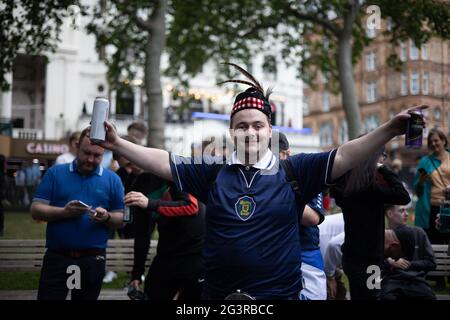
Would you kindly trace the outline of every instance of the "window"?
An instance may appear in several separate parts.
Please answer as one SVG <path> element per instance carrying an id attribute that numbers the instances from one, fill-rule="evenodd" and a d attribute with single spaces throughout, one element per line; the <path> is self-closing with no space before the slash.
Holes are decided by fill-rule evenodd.
<path id="1" fill-rule="evenodd" d="M 305 96 L 303 96 L 303 115 L 305 116 L 309 115 L 310 110 L 309 107 L 309 97 Z"/>
<path id="2" fill-rule="evenodd" d="M 416 73 L 415 71 L 411 73 L 410 84 L 410 93 L 413 94 L 418 94 L 420 89 L 419 79 L 419 75 L 417 71 Z"/>
<path id="3" fill-rule="evenodd" d="M 427 60 L 428 56 L 427 48 L 427 44 L 422 44 L 421 51 L 421 56 L 422 60 Z"/>
<path id="4" fill-rule="evenodd" d="M 342 144 L 348 141 L 348 127 L 347 122 L 346 120 L 342 120 L 341 123 L 339 131 L 339 144 Z"/>
<path id="5" fill-rule="evenodd" d="M 330 101 L 329 94 L 328 92 L 324 92 L 323 94 L 322 92 L 322 111 L 327 112 L 330 110 Z"/>
<path id="6" fill-rule="evenodd" d="M 439 121 L 441 118 L 441 110 L 439 106 L 436 106 L 433 110 L 433 116 L 435 121 Z"/>
<path id="7" fill-rule="evenodd" d="M 426 71 L 423 75 L 422 94 L 427 95 L 429 94 L 429 73 L 427 72 Z"/>
<path id="8" fill-rule="evenodd" d="M 400 43 L 400 60 L 403 62 L 405 62 L 407 59 L 406 47 L 405 43 L 401 42 L 403 43 Z"/>
<path id="9" fill-rule="evenodd" d="M 410 42 L 410 59 L 413 60 L 417 60 L 419 57 L 419 51 L 418 49 L 412 40 Z"/>
<path id="10" fill-rule="evenodd" d="M 123 85 L 117 90 L 116 99 L 116 113 L 118 114 L 133 115 L 134 113 L 134 94 L 131 86 L 127 85 Z"/>
<path id="11" fill-rule="evenodd" d="M 370 103 L 376 101 L 376 82 L 374 81 L 370 82 L 369 81 L 366 85 L 366 102 Z"/>
<path id="12" fill-rule="evenodd" d="M 380 120 L 378 115 L 376 114 L 372 114 L 367 117 L 364 122 L 364 128 L 366 133 L 372 131 L 377 128 L 380 124 Z"/>
<path id="13" fill-rule="evenodd" d="M 401 76 L 401 95 L 403 96 L 407 95 L 408 91 L 407 93 L 407 78 L 406 74 L 402 73 Z"/>
<path id="14" fill-rule="evenodd" d="M 324 147 L 332 145 L 333 143 L 332 136 L 333 138 L 333 129 L 331 124 L 327 122 L 321 125 L 319 130 L 320 146 Z"/>
<path id="15" fill-rule="evenodd" d="M 375 70 L 376 66 L 376 60 L 375 62 L 376 56 L 374 52 L 369 52 L 371 53 L 366 54 L 366 71 L 371 71 Z"/>

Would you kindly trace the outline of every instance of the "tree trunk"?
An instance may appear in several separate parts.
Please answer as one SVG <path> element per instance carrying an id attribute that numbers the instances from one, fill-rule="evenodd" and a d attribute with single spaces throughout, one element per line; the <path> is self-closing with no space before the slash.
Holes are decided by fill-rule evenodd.
<path id="1" fill-rule="evenodd" d="M 165 31 L 165 17 L 167 9 L 167 0 L 159 0 L 149 21 L 151 21 L 152 27 L 148 34 L 146 49 L 145 74 L 145 86 L 147 98 L 148 114 L 148 146 L 156 148 L 164 149 L 164 128 L 165 122 L 163 108 L 163 102 L 161 82 L 161 57 L 165 44 L 166 36 Z"/>
<path id="2" fill-rule="evenodd" d="M 355 16 L 358 9 L 357 5 L 353 5 L 346 15 L 344 15 L 344 26 L 338 40 L 339 50 L 338 58 L 339 78 L 339 82 L 342 95 L 342 102 L 348 126 L 348 134 L 350 140 L 356 138 L 362 133 L 361 118 L 360 111 L 355 90 L 355 85 L 353 75 L 352 52 L 352 28 Z"/>

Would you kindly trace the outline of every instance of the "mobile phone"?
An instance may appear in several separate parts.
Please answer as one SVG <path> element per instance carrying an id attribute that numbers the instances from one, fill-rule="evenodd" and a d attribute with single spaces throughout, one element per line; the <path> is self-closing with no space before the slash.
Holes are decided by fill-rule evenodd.
<path id="1" fill-rule="evenodd" d="M 86 209 L 90 209 L 88 208 L 92 207 L 86 204 L 80 200 L 77 200 L 78 204 L 86 208 Z"/>

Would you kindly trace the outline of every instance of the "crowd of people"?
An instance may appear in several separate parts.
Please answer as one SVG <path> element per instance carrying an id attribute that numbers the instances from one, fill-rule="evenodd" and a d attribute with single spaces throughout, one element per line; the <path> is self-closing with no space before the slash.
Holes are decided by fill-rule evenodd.
<path id="1" fill-rule="evenodd" d="M 191 300 L 206 299 L 222 300 L 227 298 L 305 300 L 346 299 L 348 295 L 343 284 L 343 273 L 348 278 L 351 300 L 435 299 L 434 294 L 424 276 L 436 266 L 430 243 L 448 242 L 448 236 L 438 230 L 443 227 L 446 192 L 450 194 L 450 157 L 446 135 L 437 129 L 431 130 L 428 137 L 429 154 L 420 161 L 413 188 L 419 198 L 415 210 L 417 227 L 408 226 L 407 206 L 411 201 L 410 194 L 399 177 L 386 162 L 385 144 L 395 136 L 404 134 L 410 111 L 425 108 L 420 106 L 403 111 L 378 128 L 333 150 L 314 154 L 292 154 L 284 134 L 272 131 L 269 93 L 249 74 L 249 88 L 237 95 L 230 116 L 230 134 L 234 147 L 227 156 L 225 148 L 207 148 L 208 144 L 202 143 L 200 158 L 177 156 L 166 151 L 142 146 L 147 133 L 142 124 L 132 124 L 126 136 L 119 137 L 114 126 L 106 121 L 106 141 L 95 144 L 90 141 L 88 127 L 74 137 L 71 155 L 64 155 L 58 163 L 46 172 L 34 196 L 31 207 L 32 218 L 47 221 L 47 246 L 39 286 L 39 299 L 65 299 L 68 293 L 66 267 L 75 264 L 81 268 L 81 289 L 72 289 L 72 299 L 98 299 L 105 273 L 107 239 L 114 237 L 116 228 L 121 238 L 134 239 L 134 265 L 130 273 L 130 292 L 144 292 L 138 297 L 152 300 L 183 299 Z M 157 253 L 146 276 L 145 267 L 151 236 L 156 227 L 159 234 Z M 329 216 L 323 206 L 323 196 L 329 192 L 343 212 Z M 378 268 L 382 275 L 378 285 L 368 286 L 371 268 Z M 102 165 L 106 151 L 112 156 Z M 385 217 L 390 224 L 386 230 Z"/>

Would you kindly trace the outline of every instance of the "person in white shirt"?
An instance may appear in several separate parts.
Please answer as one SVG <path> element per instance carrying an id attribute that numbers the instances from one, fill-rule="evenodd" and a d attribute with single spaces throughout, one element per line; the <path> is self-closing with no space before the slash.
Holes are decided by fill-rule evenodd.
<path id="1" fill-rule="evenodd" d="M 346 290 L 341 279 L 343 273 L 341 269 L 342 267 L 342 254 L 341 247 L 345 239 L 343 214 L 341 213 L 335 214 L 327 215 L 323 223 L 319 225 L 320 235 L 320 248 L 324 262 L 324 269 L 327 279 L 327 300 L 344 300 L 346 295 Z"/>
<path id="2" fill-rule="evenodd" d="M 77 144 L 79 140 L 80 134 L 79 130 L 71 134 L 69 138 L 69 152 L 60 155 L 56 158 L 55 165 L 69 163 L 73 162 L 76 156 Z"/>
<path id="3" fill-rule="evenodd" d="M 335 236 L 343 232 L 344 232 L 344 221 L 342 213 L 332 214 L 326 215 L 324 221 L 318 226 L 320 231 L 320 247 L 321 253 L 323 258 L 325 258 L 325 254 L 329 241 Z"/>

